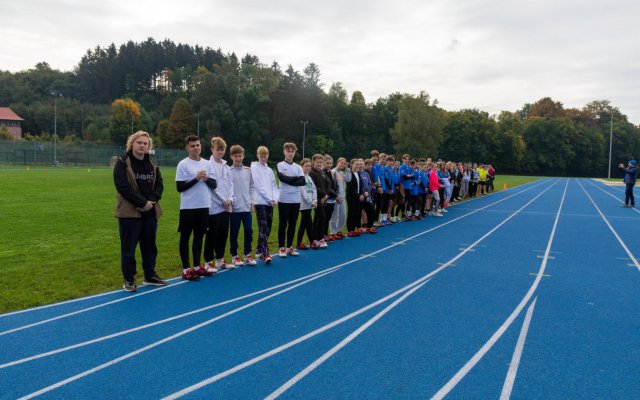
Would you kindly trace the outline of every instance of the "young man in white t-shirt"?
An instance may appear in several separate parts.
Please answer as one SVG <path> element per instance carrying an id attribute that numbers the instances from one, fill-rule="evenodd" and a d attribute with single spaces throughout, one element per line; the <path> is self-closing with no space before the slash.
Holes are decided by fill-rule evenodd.
<path id="1" fill-rule="evenodd" d="M 263 259 L 265 263 L 269 264 L 273 261 L 268 248 L 268 239 L 271 231 L 273 214 L 273 209 L 278 203 L 278 189 L 273 171 L 267 164 L 269 152 L 266 146 L 261 146 L 256 150 L 258 161 L 251 162 L 251 174 L 254 187 L 252 202 L 255 210 L 258 228 L 258 239 L 256 249 L 256 258 Z"/>
<path id="2" fill-rule="evenodd" d="M 194 135 L 190 135 L 185 140 L 185 148 L 189 156 L 178 163 L 175 180 L 177 189 L 180 194 L 180 215 L 178 231 L 180 232 L 180 241 L 179 250 L 183 269 L 182 278 L 186 280 L 197 280 L 202 276 L 211 276 L 216 271 L 211 268 L 201 267 L 200 262 L 203 238 L 207 230 L 209 210 L 211 203 L 211 190 L 216 189 L 216 182 L 211 173 L 211 165 L 207 160 L 200 158 L 201 148 L 200 139 Z M 192 252 L 194 269 L 191 269 L 189 261 L 189 240 L 193 232 Z"/>
<path id="3" fill-rule="evenodd" d="M 232 209 L 234 191 L 230 168 L 223 158 L 227 146 L 225 141 L 220 137 L 213 137 L 211 140 L 211 149 L 212 155 L 210 159 L 211 168 L 211 172 L 217 183 L 216 189 L 212 191 L 211 202 L 208 218 L 208 228 L 205 239 L 204 250 L 205 265 L 207 268 L 222 269 L 230 269 L 238 267 L 231 262 L 224 261 L 224 256 L 227 240 L 229 233 L 229 216 Z"/>
<path id="4" fill-rule="evenodd" d="M 279 217 L 278 237 L 279 245 L 279 257 L 286 257 L 287 255 L 298 256 L 299 254 L 293 246 L 296 226 L 300 209 L 301 198 L 300 193 L 300 187 L 305 185 L 305 179 L 303 170 L 301 166 L 293 162 L 298 147 L 293 143 L 288 142 L 283 145 L 284 160 L 277 164 L 278 177 L 280 182 L 278 205 Z"/>

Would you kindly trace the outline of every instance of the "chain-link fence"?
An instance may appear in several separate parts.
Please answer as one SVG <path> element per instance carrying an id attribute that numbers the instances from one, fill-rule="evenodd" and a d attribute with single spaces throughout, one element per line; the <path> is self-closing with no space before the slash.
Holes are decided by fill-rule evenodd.
<path id="1" fill-rule="evenodd" d="M 59 142 L 55 144 L 51 141 L 42 141 L 0 140 L 0 165 L 7 165 L 74 166 L 109 166 L 113 156 L 120 155 L 125 152 L 125 146 L 116 146 L 100 145 L 92 143 L 63 143 Z M 174 166 L 187 155 L 182 149 L 154 149 L 153 158 L 161 165 Z"/>

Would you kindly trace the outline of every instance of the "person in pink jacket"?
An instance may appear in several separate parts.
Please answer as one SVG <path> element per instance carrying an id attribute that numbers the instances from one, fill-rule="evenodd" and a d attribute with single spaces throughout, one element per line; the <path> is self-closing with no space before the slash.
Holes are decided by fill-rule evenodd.
<path id="1" fill-rule="evenodd" d="M 439 180 L 437 174 L 437 163 L 433 163 L 432 166 L 431 171 L 429 174 L 429 190 L 432 194 L 431 212 L 430 213 L 431 216 L 442 217 L 443 215 L 438 211 L 439 209 L 440 198 L 439 191 L 440 185 Z"/>

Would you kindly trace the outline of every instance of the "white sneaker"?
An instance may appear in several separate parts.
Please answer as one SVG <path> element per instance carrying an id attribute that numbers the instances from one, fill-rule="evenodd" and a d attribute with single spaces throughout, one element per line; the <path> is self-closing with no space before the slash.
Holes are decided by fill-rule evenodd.
<path id="1" fill-rule="evenodd" d="M 438 217 L 443 217 L 443 214 L 442 214 L 438 212 L 438 213 L 433 214 L 433 216 Z"/>
<path id="2" fill-rule="evenodd" d="M 255 260 L 249 255 L 245 255 L 244 262 L 244 264 L 251 266 L 256 266 L 257 264 L 256 260 Z"/>
<path id="3" fill-rule="evenodd" d="M 293 256 L 299 256 L 299 254 L 295 248 L 291 247 L 287 249 L 287 254 Z"/>
<path id="4" fill-rule="evenodd" d="M 283 258 L 287 257 L 287 252 L 285 248 L 283 247 L 280 248 L 278 253 L 279 257 Z"/>
<path id="5" fill-rule="evenodd" d="M 328 245 L 325 240 L 321 240 L 319 241 L 320 247 L 321 248 L 327 248 L 328 246 Z"/>
<path id="6" fill-rule="evenodd" d="M 205 271 L 209 273 L 217 273 L 218 271 L 218 269 L 214 266 L 213 262 L 206 262 L 203 268 L 204 268 Z"/>
<path id="7" fill-rule="evenodd" d="M 234 255 L 232 259 L 232 263 L 236 266 L 240 266 L 244 265 L 244 263 L 240 258 L 238 255 Z"/>
<path id="8" fill-rule="evenodd" d="M 443 208 L 438 211 L 441 213 L 446 213 L 449 211 Z"/>

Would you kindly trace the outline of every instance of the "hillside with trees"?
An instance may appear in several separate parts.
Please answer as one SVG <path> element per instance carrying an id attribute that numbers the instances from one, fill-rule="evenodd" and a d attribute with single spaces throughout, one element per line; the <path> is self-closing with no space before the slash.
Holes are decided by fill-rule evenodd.
<path id="1" fill-rule="evenodd" d="M 494 116 L 477 109 L 447 111 L 425 91 L 416 94 L 392 93 L 383 98 L 367 99 L 357 90 L 349 94 L 339 81 L 327 88 L 322 82 L 320 67 L 312 62 L 300 72 L 290 65 L 283 69 L 277 62 L 263 63 L 258 57 L 248 54 L 243 57 L 206 47 L 176 44 L 170 40 L 158 42 L 151 38 L 140 43 L 131 42 L 88 50 L 73 71 L 54 70 L 45 62 L 38 63 L 33 69 L 19 72 L 0 71 L 0 106 L 9 106 L 25 120 L 23 127 L 27 140 L 48 140 L 53 132 L 54 93 L 57 93 L 58 134 L 63 142 L 83 141 L 120 145 L 133 130 L 142 129 L 151 132 L 159 147 L 181 147 L 185 134 L 198 133 L 206 138 L 221 134 L 230 144 L 239 143 L 246 147 L 249 160 L 261 143 L 277 149 L 286 141 L 302 143 L 303 123 L 309 121 L 306 125 L 306 155 L 318 152 L 349 157 L 366 155 L 371 148 L 394 153 L 408 153 L 453 160 L 468 160 L 493 163 L 500 172 L 552 175 L 606 176 L 610 128 L 613 132 L 613 164 L 640 156 L 640 129 L 628 121 L 627 116 L 607 100 L 595 100 L 579 108 L 565 108 L 561 102 L 546 97 L 524 106 L 519 110 L 506 110 Z"/>

